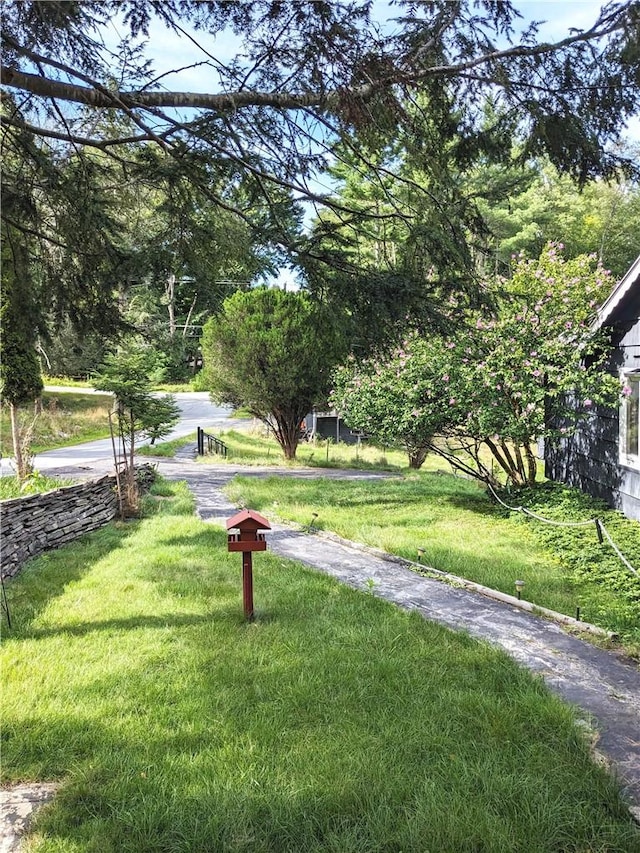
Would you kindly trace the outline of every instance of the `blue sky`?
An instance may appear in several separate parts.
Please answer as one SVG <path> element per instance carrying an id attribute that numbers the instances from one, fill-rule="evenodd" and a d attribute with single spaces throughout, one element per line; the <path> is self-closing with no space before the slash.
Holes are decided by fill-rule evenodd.
<path id="1" fill-rule="evenodd" d="M 147 51 L 158 74 L 182 68 L 181 72 L 169 74 L 163 78 L 162 85 L 168 89 L 197 92 L 216 90 L 211 69 L 205 66 L 190 68 L 184 67 L 207 58 L 192 42 L 185 38 L 180 38 L 155 19 L 150 29 L 150 40 Z M 552 41 L 559 40 L 570 34 L 570 28 L 586 29 L 594 23 L 603 4 L 598 0 L 515 0 L 513 5 L 522 15 L 522 29 L 533 20 L 545 22 L 540 25 L 540 37 Z M 223 61 L 231 59 L 236 53 L 238 42 L 236 38 L 228 33 L 212 36 L 200 32 L 194 34 L 195 39 L 206 49 Z M 398 9 L 385 0 L 374 0 L 374 11 L 382 22 L 398 15 Z M 105 35 L 108 41 L 114 43 L 125 33 L 115 22 L 111 22 Z M 630 135 L 635 139 L 640 139 L 640 108 L 639 114 L 629 127 Z"/>

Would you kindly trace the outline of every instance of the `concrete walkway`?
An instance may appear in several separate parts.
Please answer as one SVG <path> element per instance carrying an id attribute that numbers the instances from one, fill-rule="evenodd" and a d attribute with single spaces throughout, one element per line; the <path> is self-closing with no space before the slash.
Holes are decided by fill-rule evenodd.
<path id="1" fill-rule="evenodd" d="M 472 591 L 454 588 L 440 581 L 418 575 L 400 561 L 386 559 L 362 547 L 322 535 L 303 533 L 281 525 L 275 525 L 267 536 L 269 549 L 276 554 L 302 562 L 355 588 L 369 591 L 402 607 L 420 612 L 423 616 L 502 648 L 522 665 L 543 677 L 549 687 L 567 701 L 580 707 L 597 732 L 596 749 L 620 780 L 634 817 L 640 822 L 640 669 L 617 654 L 600 649 L 569 634 L 554 622 L 534 616 L 514 606 L 498 602 Z M 160 472 L 168 478 L 186 480 L 196 499 L 198 513 L 204 520 L 222 524 L 238 510 L 224 495 L 221 488 L 237 473 L 257 477 L 276 472 L 278 476 L 374 479 L 385 475 L 366 472 L 307 469 L 257 468 L 202 465 L 194 464 L 190 448 L 184 448 L 181 459 L 160 463 Z"/>

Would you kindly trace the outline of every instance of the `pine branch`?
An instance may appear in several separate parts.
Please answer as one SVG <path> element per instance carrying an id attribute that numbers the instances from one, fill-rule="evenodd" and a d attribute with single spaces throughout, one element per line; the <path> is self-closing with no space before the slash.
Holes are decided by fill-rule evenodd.
<path id="1" fill-rule="evenodd" d="M 433 77 L 456 77 L 473 69 L 514 59 L 557 53 L 577 44 L 588 43 L 612 34 L 624 28 L 622 9 L 603 16 L 589 30 L 569 36 L 559 41 L 528 46 L 519 45 L 482 54 L 463 61 L 431 66 L 414 71 L 410 66 L 401 71 L 402 58 L 397 62 L 395 71 L 363 84 L 336 90 L 299 93 L 288 91 L 259 91 L 240 89 L 232 92 L 212 93 L 177 92 L 136 90 L 113 92 L 85 74 L 61 62 L 34 52 L 7 36 L 4 41 L 16 52 L 34 62 L 40 62 L 88 84 L 86 86 L 28 73 L 5 64 L 1 68 L 1 82 L 7 86 L 29 92 L 34 95 L 62 100 L 95 107 L 120 108 L 126 111 L 142 108 L 200 108 L 222 114 L 250 107 L 272 107 L 280 110 L 314 108 L 331 111 L 337 109 L 345 97 L 365 101 L 376 93 L 398 85 L 414 86 Z"/>

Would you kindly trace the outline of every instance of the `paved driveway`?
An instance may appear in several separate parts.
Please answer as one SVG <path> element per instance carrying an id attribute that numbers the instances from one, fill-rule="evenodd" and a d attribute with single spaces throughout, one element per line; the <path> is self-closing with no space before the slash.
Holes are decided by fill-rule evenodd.
<path id="1" fill-rule="evenodd" d="M 83 476 L 88 477 L 105 473 L 113 469 L 113 452 L 111 439 L 104 439 L 44 452 L 36 455 L 34 459 L 35 470 L 63 477 Z M 242 422 L 231 418 L 231 408 L 214 405 L 211 401 L 207 392 L 181 392 L 173 395 L 181 411 L 181 417 L 178 424 L 165 440 L 179 438 L 196 432 L 198 426 L 216 430 L 232 428 Z M 89 389 L 80 389 L 69 387 L 47 386 L 47 390 L 62 394 L 81 391 L 88 394 L 99 393 Z M 5 476 L 13 473 L 12 459 L 7 458 L 0 460 L 0 475 Z"/>

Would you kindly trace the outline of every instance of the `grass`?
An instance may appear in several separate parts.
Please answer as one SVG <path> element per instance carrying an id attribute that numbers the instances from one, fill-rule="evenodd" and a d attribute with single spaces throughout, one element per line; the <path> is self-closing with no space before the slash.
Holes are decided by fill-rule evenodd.
<path id="1" fill-rule="evenodd" d="M 377 481 L 296 480 L 289 478 L 235 478 L 228 491 L 238 505 L 250 506 L 265 514 L 308 525 L 313 513 L 319 513 L 314 526 L 409 559 L 445 571 L 514 595 L 516 578 L 525 581 L 523 597 L 536 604 L 574 617 L 579 606 L 581 619 L 618 633 L 628 652 L 640 657 L 640 580 L 621 565 L 608 546 L 598 544 L 595 527 L 572 529 L 553 527 L 511 516 L 489 499 L 481 487 L 473 481 L 428 471 Z M 633 565 L 640 566 L 640 531 L 638 524 L 598 505 L 597 509 L 617 543 Z M 528 499 L 544 515 L 554 518 L 551 495 L 563 492 L 568 506 L 575 500 L 573 517 L 592 518 L 594 509 L 586 495 L 551 485 L 541 492 L 533 489 Z M 568 510 L 556 505 L 555 518 L 568 518 Z"/>
<path id="2" fill-rule="evenodd" d="M 227 554 L 224 532 L 193 518 L 191 499 L 184 487 L 164 483 L 156 488 L 149 517 L 131 524 L 110 526 L 78 543 L 34 560 L 8 588 L 14 625 L 3 642 L 3 780 L 59 779 L 64 782 L 53 803 L 37 815 L 28 848 L 30 852 L 283 851 L 490 853 L 618 852 L 640 851 L 640 837 L 610 777 L 593 762 L 573 711 L 503 653 L 268 553 L 258 555 L 254 571 L 257 622 L 242 622 L 238 554 Z"/>
<path id="3" fill-rule="evenodd" d="M 224 441 L 228 448 L 227 461 L 233 464 L 266 465 L 285 465 L 289 467 L 345 468 L 401 470 L 407 466 L 407 455 L 399 450 L 387 449 L 365 444 L 359 447 L 342 443 L 337 444 L 330 440 L 318 439 L 314 442 L 301 442 L 298 447 L 296 460 L 285 461 L 280 447 L 273 437 L 267 437 L 262 428 L 248 430 L 216 430 L 211 433 Z M 224 461 L 220 456 L 212 455 L 202 460 L 217 464 Z M 442 461 L 429 460 L 429 467 L 441 467 L 446 464 Z"/>
<path id="4" fill-rule="evenodd" d="M 44 375 L 42 378 L 45 386 L 72 387 L 90 389 L 93 387 L 91 383 L 90 379 L 76 379 L 69 377 Z"/>
<path id="5" fill-rule="evenodd" d="M 4 500 L 21 497 L 28 495 L 45 492 L 60 488 L 68 485 L 72 485 L 75 481 L 71 479 L 56 478 L 48 476 L 36 471 L 21 484 L 15 476 L 8 476 L 0 477 L 0 500 Z"/>
<path id="6" fill-rule="evenodd" d="M 155 383 L 153 387 L 153 391 L 160 391 L 164 393 L 174 393 L 189 392 L 195 390 L 190 382 L 186 381 L 184 382 L 167 382 Z"/>
<path id="7" fill-rule="evenodd" d="M 136 449 L 136 455 L 143 456 L 172 458 L 179 449 L 184 446 L 196 442 L 196 435 L 195 433 L 165 442 L 160 442 L 153 445 L 147 444 L 139 445 Z"/>
<path id="8" fill-rule="evenodd" d="M 43 376 L 43 381 L 46 386 L 73 387 L 78 388 L 93 389 L 91 377 L 84 380 L 60 376 Z M 159 383 L 154 386 L 154 390 L 172 393 L 179 392 L 187 392 L 193 390 L 192 383 L 188 381 L 183 382 L 171 383 Z"/>
<path id="9" fill-rule="evenodd" d="M 112 404 L 112 396 L 66 392 L 59 394 L 45 391 L 42 396 L 43 410 L 35 420 L 32 447 L 34 453 L 108 437 L 109 433 L 108 413 Z M 1 453 L 5 456 L 13 456 L 12 438 L 8 407 L 2 405 L 0 428 Z M 33 406 L 20 410 L 20 421 L 25 426 L 32 423 L 34 419 Z"/>
<path id="10" fill-rule="evenodd" d="M 264 427 L 260 426 L 251 429 L 211 431 L 228 445 L 228 461 L 237 464 L 262 465 L 285 465 L 292 468 L 301 467 L 327 468 L 378 469 L 401 472 L 409 470 L 407 452 L 395 447 L 384 447 L 366 442 L 360 445 L 335 442 L 331 439 L 318 438 L 310 442 L 302 441 L 298 446 L 295 460 L 285 461 L 280 447 L 274 437 L 266 434 Z M 454 471 L 446 460 L 432 453 L 428 457 L 420 470 L 443 473 Z M 218 464 L 221 460 L 219 456 L 212 455 L 203 459 Z M 543 474 L 544 464 L 540 459 L 539 464 L 540 474 Z M 488 452 L 485 464 L 492 465 Z M 502 471 L 495 471 L 496 476 L 501 479 Z"/>

